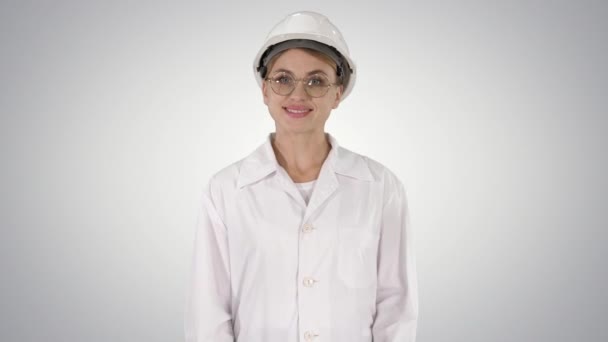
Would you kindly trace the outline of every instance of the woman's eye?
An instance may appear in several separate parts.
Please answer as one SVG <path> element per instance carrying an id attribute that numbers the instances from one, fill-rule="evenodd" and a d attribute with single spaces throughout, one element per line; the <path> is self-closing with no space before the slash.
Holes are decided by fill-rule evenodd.
<path id="1" fill-rule="evenodd" d="M 281 84 L 287 84 L 291 83 L 291 78 L 287 76 L 279 76 L 275 78 L 275 82 Z"/>
<path id="2" fill-rule="evenodd" d="M 309 86 L 320 87 L 322 87 L 326 85 L 327 83 L 324 79 L 320 78 L 310 78 L 307 83 L 308 83 Z"/>

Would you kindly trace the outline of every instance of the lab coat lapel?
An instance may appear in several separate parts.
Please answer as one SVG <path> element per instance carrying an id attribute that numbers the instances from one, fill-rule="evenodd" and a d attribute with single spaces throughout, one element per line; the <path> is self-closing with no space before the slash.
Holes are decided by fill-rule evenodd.
<path id="1" fill-rule="evenodd" d="M 281 189 L 291 197 L 305 212 L 304 221 L 309 220 L 312 216 L 338 189 L 340 184 L 337 175 L 339 174 L 361 180 L 372 181 L 373 177 L 366 163 L 361 156 L 339 146 L 338 141 L 330 133 L 325 133 L 332 147 L 322 166 L 311 198 L 307 206 L 293 181 L 284 169 L 278 163 L 271 144 L 272 132 L 266 136 L 265 142 L 243 161 L 241 170 L 237 184 L 240 188 L 256 182 L 276 171 L 275 177 Z"/>
<path id="2" fill-rule="evenodd" d="M 304 221 L 308 220 L 311 215 L 337 190 L 339 183 L 334 170 L 334 165 L 338 156 L 338 144 L 335 138 L 328 133 L 326 133 L 328 139 L 332 147 L 329 152 L 322 166 L 310 199 L 307 206 L 305 202 L 296 186 L 284 168 L 277 164 L 277 169 L 280 174 L 280 178 L 284 191 L 287 193 L 305 210 Z"/>
<path id="3" fill-rule="evenodd" d="M 291 178 L 285 169 L 279 165 L 277 165 L 277 175 L 282 188 L 293 200 L 297 202 L 302 209 L 306 208 L 306 204 L 302 196 Z"/>
<path id="4" fill-rule="evenodd" d="M 315 187 L 304 217 L 304 222 L 308 221 L 315 213 L 319 209 L 338 191 L 341 185 L 338 175 L 347 177 L 366 182 L 374 181 L 374 177 L 364 157 L 345 148 L 341 147 L 335 137 L 328 133 L 326 133 L 332 147 L 322 167 Z"/>
<path id="5" fill-rule="evenodd" d="M 269 133 L 266 137 L 265 141 L 258 148 L 245 158 L 242 165 L 237 183 L 239 189 L 259 181 L 264 178 L 273 173 L 276 181 L 281 190 L 288 194 L 303 210 L 306 208 L 306 203 L 288 174 L 285 169 L 281 167 L 276 158 L 271 142 L 274 133 Z"/>
<path id="6" fill-rule="evenodd" d="M 303 222 L 308 221 L 311 216 L 327 201 L 338 188 L 339 184 L 337 177 L 334 170 L 334 165 L 337 150 L 337 146 L 332 146 L 332 148 L 321 168 L 319 175 L 304 215 Z"/>

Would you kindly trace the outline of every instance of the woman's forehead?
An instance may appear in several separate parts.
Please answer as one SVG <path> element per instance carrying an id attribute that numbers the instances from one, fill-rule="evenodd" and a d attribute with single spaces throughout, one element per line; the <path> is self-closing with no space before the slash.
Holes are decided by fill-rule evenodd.
<path id="1" fill-rule="evenodd" d="M 272 66 L 272 72 L 277 72 L 280 70 L 291 73 L 309 74 L 320 73 L 328 74 L 335 73 L 334 67 L 324 59 L 314 55 L 302 49 L 294 48 L 285 51 L 279 55 L 271 62 Z"/>

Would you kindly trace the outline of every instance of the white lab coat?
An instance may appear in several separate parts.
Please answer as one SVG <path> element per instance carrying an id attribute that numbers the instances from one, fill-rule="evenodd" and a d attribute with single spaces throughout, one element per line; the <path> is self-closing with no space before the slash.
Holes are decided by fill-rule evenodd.
<path id="1" fill-rule="evenodd" d="M 185 335 L 188 342 L 414 342 L 417 328 L 418 298 L 415 254 L 405 189 L 401 181 L 379 162 L 341 147 L 331 134 L 325 133 L 332 147 L 322 167 L 308 206 L 286 171 L 277 163 L 271 144 L 275 133 L 269 133 L 264 143 L 248 156 L 215 173 L 204 190 L 196 232 L 190 282 L 185 311 Z"/>

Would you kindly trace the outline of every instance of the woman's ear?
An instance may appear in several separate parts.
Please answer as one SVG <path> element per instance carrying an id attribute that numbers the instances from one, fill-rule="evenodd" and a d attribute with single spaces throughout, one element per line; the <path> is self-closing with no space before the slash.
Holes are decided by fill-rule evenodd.
<path id="1" fill-rule="evenodd" d="M 339 106 L 341 99 L 344 87 L 345 86 L 341 85 L 337 87 L 336 88 L 336 95 L 334 101 L 334 105 L 333 103 L 332 109 L 336 109 Z"/>
<path id="2" fill-rule="evenodd" d="M 267 82 L 263 81 L 262 84 L 262 92 L 264 104 L 268 106 L 267 86 Z"/>

